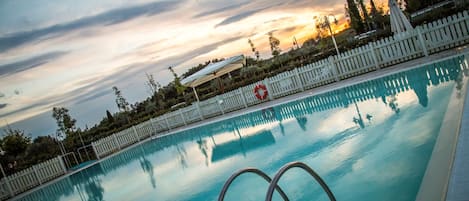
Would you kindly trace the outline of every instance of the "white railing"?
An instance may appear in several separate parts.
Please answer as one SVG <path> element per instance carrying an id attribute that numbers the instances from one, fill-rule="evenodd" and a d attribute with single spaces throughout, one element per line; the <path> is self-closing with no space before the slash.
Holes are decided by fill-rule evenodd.
<path id="1" fill-rule="evenodd" d="M 465 44 L 469 42 L 469 12 L 464 12 L 418 27 L 411 31 L 392 36 L 340 54 L 293 70 L 281 73 L 277 75 L 209 99 L 204 101 L 194 103 L 190 106 L 160 116 L 138 125 L 92 143 L 94 149 L 98 158 L 108 155 L 149 136 L 205 119 L 281 97 L 351 77 L 406 61 Z M 267 99 L 259 100 L 254 93 L 254 87 L 259 84 L 264 84 L 269 92 Z"/>
<path id="2" fill-rule="evenodd" d="M 67 170 L 60 155 L 57 157 L 33 166 L 29 168 L 13 174 L 4 178 L 0 179 L 0 200 L 3 200 L 26 191 L 42 184 L 60 176 L 66 174 Z"/>

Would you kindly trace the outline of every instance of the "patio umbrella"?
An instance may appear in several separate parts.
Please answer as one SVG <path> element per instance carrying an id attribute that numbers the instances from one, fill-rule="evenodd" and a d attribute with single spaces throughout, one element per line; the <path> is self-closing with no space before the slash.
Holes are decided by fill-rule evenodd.
<path id="1" fill-rule="evenodd" d="M 200 85 L 216 78 L 222 76 L 240 68 L 242 68 L 245 63 L 244 55 L 240 55 L 231 57 L 222 61 L 210 64 L 204 68 L 189 76 L 183 79 L 181 82 L 184 85 L 192 88 L 196 97 L 197 101 L 199 101 L 199 98 L 195 88 Z"/>
<path id="2" fill-rule="evenodd" d="M 389 0 L 389 3 L 388 3 L 390 11 L 390 17 L 391 29 L 394 34 L 397 34 L 405 32 L 413 29 L 412 25 L 410 23 L 402 11 L 397 4 L 395 0 Z"/>

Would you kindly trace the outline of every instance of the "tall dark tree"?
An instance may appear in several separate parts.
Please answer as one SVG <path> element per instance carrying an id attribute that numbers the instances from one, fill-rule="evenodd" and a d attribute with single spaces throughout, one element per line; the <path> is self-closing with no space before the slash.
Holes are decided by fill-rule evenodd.
<path id="1" fill-rule="evenodd" d="M 365 25 L 365 29 L 371 30 L 371 20 L 365 5 L 364 0 L 358 0 L 359 5 L 362 12 L 363 17 L 363 21 Z"/>
<path id="2" fill-rule="evenodd" d="M 109 122 L 109 123 L 113 123 L 115 121 L 113 116 L 108 109 L 107 111 L 106 109 L 106 115 Z"/>
<path id="3" fill-rule="evenodd" d="M 376 30 L 379 26 L 379 22 L 378 21 L 381 16 L 373 0 L 370 0 L 370 8 L 371 6 L 370 13 L 371 17 L 374 30 L 375 28 Z"/>
<path id="4" fill-rule="evenodd" d="M 116 103 L 119 110 L 123 112 L 128 112 L 129 110 L 129 104 L 123 96 L 120 90 L 115 86 L 112 87 L 112 88 L 116 97 Z"/>
<path id="5" fill-rule="evenodd" d="M 361 18 L 360 13 L 355 2 L 355 0 L 347 0 L 347 9 L 348 15 L 350 19 L 350 24 L 353 29 L 358 33 L 360 33 L 364 32 L 365 28 L 364 24 Z"/>

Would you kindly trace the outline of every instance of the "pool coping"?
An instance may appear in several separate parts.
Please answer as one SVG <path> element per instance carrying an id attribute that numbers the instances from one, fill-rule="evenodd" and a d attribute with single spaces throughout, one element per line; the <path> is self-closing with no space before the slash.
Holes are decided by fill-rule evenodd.
<path id="1" fill-rule="evenodd" d="M 467 90 L 469 85 L 468 78 L 464 78 L 464 84 L 461 90 L 460 98 L 457 98 L 457 90 L 455 87 L 452 91 L 450 100 L 448 103 L 440 129 L 428 163 L 415 200 L 420 201 L 437 200 L 444 201 L 447 197 L 448 188 L 453 171 L 452 172 L 455 157 L 456 147 L 460 134 L 460 128 L 462 120 L 464 103 L 466 102 L 467 94 Z M 469 53 L 465 55 L 468 57 Z"/>
<path id="2" fill-rule="evenodd" d="M 393 74 L 421 67 L 430 64 L 445 60 L 464 55 L 469 55 L 469 45 L 464 45 L 459 47 L 455 48 L 412 60 L 360 75 L 336 82 L 314 88 L 266 102 L 260 103 L 260 104 L 237 110 L 197 122 L 170 130 L 156 136 L 152 136 L 122 149 L 117 152 L 113 153 L 83 167 L 56 178 L 40 186 L 34 188 L 8 199 L 12 201 L 20 199 L 26 196 L 52 184 L 60 180 L 70 176 L 110 158 L 125 151 L 129 150 L 142 144 L 159 138 L 195 128 L 213 123 L 222 121 L 248 113 L 258 111 L 293 101 L 303 99 L 308 97 L 325 93 L 342 88 L 365 82 L 371 79 L 378 79 Z"/>

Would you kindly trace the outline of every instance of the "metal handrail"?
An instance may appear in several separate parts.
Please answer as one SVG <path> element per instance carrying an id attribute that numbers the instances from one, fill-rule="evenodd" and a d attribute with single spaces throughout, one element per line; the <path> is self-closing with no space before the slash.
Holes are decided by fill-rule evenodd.
<path id="1" fill-rule="evenodd" d="M 327 185 L 321 177 L 312 169 L 307 165 L 301 162 L 292 162 L 282 167 L 277 173 L 270 184 L 270 185 L 268 189 L 265 201 L 272 201 L 273 191 L 277 186 L 277 184 L 284 173 L 290 169 L 296 167 L 300 168 L 304 170 L 314 177 L 314 178 L 321 186 L 328 196 L 331 201 L 336 201 L 336 200 L 333 194 Z"/>
<path id="2" fill-rule="evenodd" d="M 233 174 L 225 183 L 219 196 L 218 201 L 223 201 L 226 193 L 229 187 L 236 178 L 241 175 L 245 173 L 253 173 L 258 175 L 259 176 L 260 176 L 269 183 L 271 183 L 272 179 L 266 174 L 260 170 L 255 168 L 245 168 Z M 288 201 L 289 201 L 288 197 L 286 196 L 284 192 L 278 185 L 274 185 L 273 189 L 275 188 L 279 193 L 283 199 L 283 200 Z M 269 188 L 269 190 L 271 185 L 272 187 L 272 184 L 270 184 Z"/>

